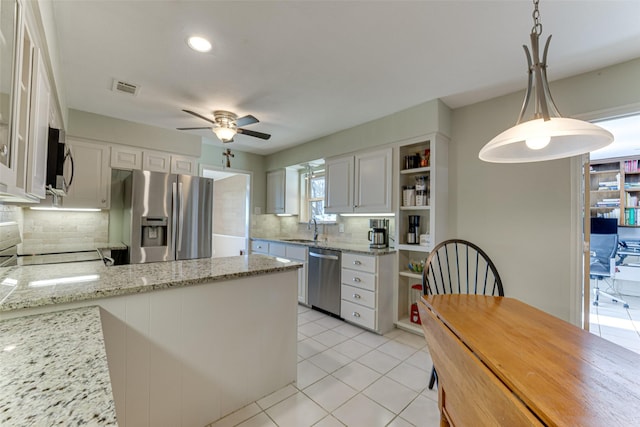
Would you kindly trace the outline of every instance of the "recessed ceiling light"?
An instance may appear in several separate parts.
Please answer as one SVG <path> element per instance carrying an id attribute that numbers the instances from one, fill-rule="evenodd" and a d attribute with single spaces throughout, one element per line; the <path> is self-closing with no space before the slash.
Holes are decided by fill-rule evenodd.
<path id="1" fill-rule="evenodd" d="M 190 36 L 187 41 L 188 46 L 192 49 L 199 52 L 209 52 L 212 47 L 211 43 L 207 40 L 201 37 L 197 36 Z"/>

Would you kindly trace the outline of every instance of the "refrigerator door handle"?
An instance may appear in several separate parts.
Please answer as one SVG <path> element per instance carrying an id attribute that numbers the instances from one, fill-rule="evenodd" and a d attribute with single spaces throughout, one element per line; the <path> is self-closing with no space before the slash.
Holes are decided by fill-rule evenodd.
<path id="1" fill-rule="evenodd" d="M 183 212 L 184 207 L 183 202 L 183 185 L 181 181 L 178 185 L 179 207 L 179 222 L 177 234 L 178 240 L 178 251 L 182 250 L 182 240 L 183 234 L 184 220 L 185 212 Z"/>
<path id="2" fill-rule="evenodd" d="M 173 229 L 172 235 L 175 236 L 178 231 L 177 228 L 177 220 L 178 210 L 177 201 L 178 203 L 177 194 L 177 183 L 173 182 L 172 185 L 172 201 L 173 207 L 172 212 L 172 231 Z M 171 242 L 171 251 L 175 260 L 176 246 L 176 239 L 172 237 Z"/>

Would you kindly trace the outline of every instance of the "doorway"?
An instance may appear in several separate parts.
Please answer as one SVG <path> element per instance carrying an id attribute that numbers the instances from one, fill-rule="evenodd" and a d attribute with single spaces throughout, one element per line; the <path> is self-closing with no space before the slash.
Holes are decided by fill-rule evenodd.
<path id="1" fill-rule="evenodd" d="M 214 179 L 213 227 L 212 246 L 213 258 L 243 255 L 248 254 L 250 208 L 250 195 L 251 173 L 242 171 L 233 171 L 229 169 L 221 169 L 202 165 L 201 170 L 201 176 Z"/>
<path id="2" fill-rule="evenodd" d="M 590 251 L 585 255 L 584 312 L 585 326 L 593 333 L 640 354 L 640 222 L 635 218 L 640 211 L 638 200 L 640 196 L 640 114 L 602 121 L 597 123 L 614 134 L 614 144 L 591 153 L 585 171 L 584 190 L 585 202 L 585 241 L 589 242 Z M 612 243 L 612 252 L 599 247 L 606 234 L 616 234 L 618 243 Z M 604 260 L 600 258 L 605 251 L 609 251 Z"/>

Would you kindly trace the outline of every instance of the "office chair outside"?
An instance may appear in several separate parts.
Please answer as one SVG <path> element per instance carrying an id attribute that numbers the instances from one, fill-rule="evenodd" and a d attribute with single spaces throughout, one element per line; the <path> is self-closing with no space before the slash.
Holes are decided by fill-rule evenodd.
<path id="1" fill-rule="evenodd" d="M 439 243 L 430 253 L 425 262 L 422 285 L 424 295 L 443 294 L 476 294 L 481 295 L 504 296 L 502 281 L 494 264 L 485 252 L 475 244 L 462 239 L 451 239 Z M 437 379 L 437 372 L 433 366 L 429 383 L 429 389 L 432 389 Z"/>
<path id="2" fill-rule="evenodd" d="M 590 278 L 596 281 L 594 291 L 595 299 L 592 305 L 599 306 L 599 296 L 602 295 L 610 298 L 614 302 L 622 302 L 625 309 L 629 308 L 629 304 L 621 298 L 620 294 L 615 290 L 615 274 L 616 264 L 615 259 L 618 247 L 618 234 L 591 234 L 590 245 Z M 612 281 L 608 286 L 606 291 L 601 290 L 599 286 L 600 281 L 607 283 L 607 278 Z"/>

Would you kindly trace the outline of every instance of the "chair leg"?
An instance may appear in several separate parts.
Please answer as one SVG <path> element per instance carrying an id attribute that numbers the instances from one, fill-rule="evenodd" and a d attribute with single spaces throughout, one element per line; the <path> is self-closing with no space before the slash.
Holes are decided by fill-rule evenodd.
<path id="1" fill-rule="evenodd" d="M 431 375 L 430 380 L 428 386 L 429 389 L 432 390 L 437 381 L 437 374 L 435 368 L 436 367 L 432 367 Z"/>

